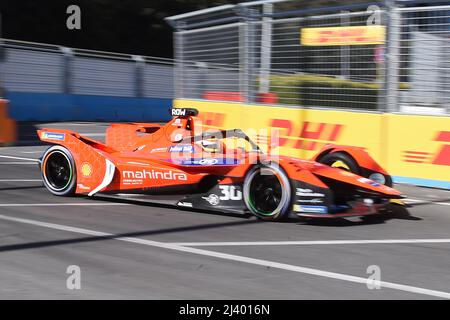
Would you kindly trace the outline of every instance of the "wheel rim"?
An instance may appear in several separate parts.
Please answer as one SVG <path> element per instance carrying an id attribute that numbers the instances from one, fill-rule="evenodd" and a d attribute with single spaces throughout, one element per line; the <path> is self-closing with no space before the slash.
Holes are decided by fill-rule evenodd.
<path id="1" fill-rule="evenodd" d="M 43 172 L 46 183 L 52 190 L 57 191 L 61 191 L 65 189 L 69 186 L 72 181 L 73 173 L 71 164 L 69 159 L 66 154 L 60 151 L 52 151 L 45 159 Z"/>
<path id="2" fill-rule="evenodd" d="M 249 186 L 248 202 L 252 210 L 260 215 L 271 216 L 278 214 L 281 210 L 284 204 L 286 196 L 282 181 L 281 180 L 276 173 L 271 170 L 264 170 L 271 173 L 269 174 L 261 174 L 262 170 L 257 170 L 252 174 Z"/>

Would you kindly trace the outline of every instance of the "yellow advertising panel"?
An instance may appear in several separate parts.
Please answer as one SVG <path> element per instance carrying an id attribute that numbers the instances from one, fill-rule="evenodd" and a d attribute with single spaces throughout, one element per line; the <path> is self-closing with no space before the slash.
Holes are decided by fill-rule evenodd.
<path id="1" fill-rule="evenodd" d="M 353 45 L 370 45 L 385 44 L 386 30 L 385 26 L 375 25 L 369 26 L 357 26 L 335 27 L 311 28 L 301 28 L 301 44 L 307 46 L 330 46 Z"/>
<path id="2" fill-rule="evenodd" d="M 174 106 L 178 107 L 197 108 L 200 112 L 200 116 L 205 127 L 214 129 L 221 128 L 231 129 L 238 128 L 243 130 L 253 138 L 252 131 L 259 135 L 258 130 L 269 132 L 278 131 L 278 152 L 283 155 L 308 159 L 314 156 L 324 145 L 329 143 L 362 147 L 394 177 L 394 181 L 434 187 L 450 188 L 450 117 L 418 116 L 322 110 L 302 109 L 259 105 L 248 105 L 236 103 L 181 100 L 175 100 Z"/>
<path id="3" fill-rule="evenodd" d="M 398 176 L 397 181 L 408 182 L 413 184 L 428 185 L 438 187 L 450 188 L 450 117 L 401 115 L 389 114 L 387 117 L 387 123 L 389 130 L 389 138 L 386 151 L 388 155 L 388 168 L 394 176 Z"/>
<path id="4" fill-rule="evenodd" d="M 222 128 L 231 129 L 238 128 L 243 130 L 253 138 L 252 132 L 259 133 L 261 129 L 270 129 L 267 133 L 278 131 L 279 154 L 310 159 L 328 143 L 365 147 L 377 161 L 381 161 L 381 138 L 379 133 L 381 129 L 382 119 L 381 114 L 361 113 L 354 113 L 350 112 L 291 108 L 248 105 L 234 103 L 212 102 L 204 102 L 184 100 L 175 100 L 175 107 L 197 108 L 206 128 Z M 264 130 L 261 135 L 265 134 Z"/>

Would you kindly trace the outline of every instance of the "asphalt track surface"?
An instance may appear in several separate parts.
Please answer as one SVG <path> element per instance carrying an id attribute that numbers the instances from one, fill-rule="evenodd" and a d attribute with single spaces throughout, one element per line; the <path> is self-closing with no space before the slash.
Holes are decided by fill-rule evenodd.
<path id="1" fill-rule="evenodd" d="M 325 220 L 293 220 L 281 223 L 260 222 L 254 218 L 216 214 L 126 202 L 108 201 L 92 198 L 62 198 L 53 196 L 42 186 L 36 161 L 46 147 L 31 143 L 27 146 L 0 148 L 0 299 L 445 299 L 450 297 L 450 191 L 401 185 L 395 186 L 408 196 L 411 207 L 393 206 L 392 211 L 377 219 Z M 74 123 L 49 125 L 55 127 L 70 128 L 100 140 L 105 129 L 103 124 Z M 67 267 L 77 265 L 81 271 L 81 290 L 69 290 L 66 285 Z M 381 289 L 369 289 L 367 279 L 371 274 L 366 271 L 374 266 L 380 270 Z"/>

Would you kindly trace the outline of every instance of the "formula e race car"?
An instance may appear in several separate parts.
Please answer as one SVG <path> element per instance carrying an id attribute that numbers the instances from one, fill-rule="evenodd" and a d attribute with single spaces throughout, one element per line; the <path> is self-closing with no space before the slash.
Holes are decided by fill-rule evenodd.
<path id="1" fill-rule="evenodd" d="M 272 155 L 265 151 L 240 129 L 204 131 L 196 109 L 173 108 L 172 113 L 173 119 L 165 125 L 140 123 L 124 124 L 113 124 L 107 129 L 105 144 L 95 141 L 68 130 L 50 129 L 38 130 L 39 139 L 54 144 L 46 151 L 41 159 L 41 171 L 44 184 L 51 193 L 60 196 L 78 195 L 116 197 L 158 203 L 170 204 L 180 207 L 202 210 L 244 214 L 252 213 L 260 219 L 276 221 L 292 215 L 311 217 L 335 217 L 360 216 L 378 213 L 392 200 L 402 198 L 401 193 L 392 188 L 392 179 L 362 148 L 332 145 L 328 145 L 311 160 Z"/>

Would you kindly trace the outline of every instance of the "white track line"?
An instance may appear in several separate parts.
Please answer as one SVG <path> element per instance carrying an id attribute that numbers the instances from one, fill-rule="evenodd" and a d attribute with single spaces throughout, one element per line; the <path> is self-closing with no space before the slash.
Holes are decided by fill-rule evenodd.
<path id="1" fill-rule="evenodd" d="M 386 240 L 383 239 L 379 240 L 331 240 L 309 241 L 265 241 L 231 242 L 184 242 L 170 243 L 175 245 L 195 247 L 204 246 L 275 246 L 298 245 L 331 245 L 354 244 L 400 244 L 445 243 L 450 243 L 450 239 L 398 239 Z"/>
<path id="2" fill-rule="evenodd" d="M 432 204 L 437 205 L 441 205 L 450 206 L 450 203 L 442 202 L 434 202 L 437 200 L 427 199 L 406 199 L 408 200 L 404 202 L 407 204 L 427 204 L 431 205 Z"/>
<path id="3" fill-rule="evenodd" d="M 42 182 L 42 180 L 34 179 L 0 179 L 0 182 Z"/>
<path id="4" fill-rule="evenodd" d="M 300 273 L 363 284 L 367 285 L 369 279 L 366 278 L 314 269 L 259 259 L 258 259 L 212 251 L 188 247 L 131 237 L 114 237 L 113 239 L 121 241 L 178 251 L 204 256 L 250 264 L 290 271 Z M 0 215 L 0 219 L 10 221 L 32 225 L 58 230 L 93 236 L 108 237 L 114 236 L 113 234 L 63 225 L 56 224 L 33 220 L 10 217 L 11 216 Z M 442 298 L 450 299 L 450 293 L 394 283 L 381 281 L 379 283 L 381 287 Z"/>
<path id="5" fill-rule="evenodd" d="M 450 206 L 450 203 L 438 202 L 437 202 L 434 204 L 443 205 Z"/>
<path id="6" fill-rule="evenodd" d="M 18 157 L 10 156 L 0 155 L 0 158 L 13 159 L 18 160 L 31 161 L 36 162 L 40 162 L 39 159 L 29 158 Z"/>
<path id="7" fill-rule="evenodd" d="M 20 203 L 12 204 L 0 204 L 0 207 L 48 207 L 69 206 L 127 206 L 131 204 L 121 203 L 110 203 L 104 202 L 106 203 L 41 203 L 19 204 Z"/>
<path id="8" fill-rule="evenodd" d="M 36 165 L 36 163 L 34 162 L 0 162 L 0 165 Z"/>

